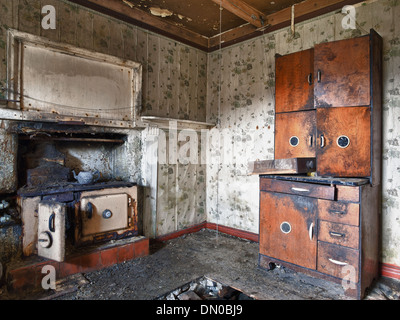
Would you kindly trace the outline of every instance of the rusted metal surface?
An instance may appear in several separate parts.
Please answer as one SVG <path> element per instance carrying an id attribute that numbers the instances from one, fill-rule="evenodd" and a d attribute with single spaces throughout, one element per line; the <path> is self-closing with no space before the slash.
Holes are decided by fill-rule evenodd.
<path id="1" fill-rule="evenodd" d="M 26 170 L 27 178 L 27 187 L 37 187 L 46 186 L 68 181 L 70 172 L 69 168 L 65 167 L 65 155 L 57 150 L 50 140 L 48 143 L 37 145 L 36 150 L 32 153 L 26 155 L 28 169 Z M 21 166 L 20 170 L 22 170 Z"/>
<path id="2" fill-rule="evenodd" d="M 142 69 L 141 64 L 107 55 L 93 52 L 68 45 L 64 45 L 33 35 L 14 30 L 8 30 L 10 45 L 20 47 L 20 50 L 10 50 L 10 60 L 19 62 L 9 70 L 10 82 L 10 87 L 23 88 L 19 98 L 21 102 L 14 105 L 28 118 L 45 121 L 56 119 L 60 121 L 78 121 L 85 123 L 87 118 L 89 123 L 98 125 L 114 126 L 118 122 L 124 127 L 134 126 L 137 114 L 141 105 L 141 93 Z M 36 81 L 39 77 L 42 81 Z"/>
<path id="3" fill-rule="evenodd" d="M 74 206 L 74 222 L 75 228 L 74 237 L 75 245 L 80 246 L 93 243 L 101 242 L 114 239 L 121 239 L 127 237 L 138 235 L 139 231 L 138 203 L 143 200 L 138 198 L 140 194 L 137 186 L 123 188 L 101 189 L 92 191 L 82 192 L 78 200 Z M 110 217 L 104 215 L 104 208 L 112 210 Z M 88 216 L 89 212 L 88 203 L 91 202 L 91 216 Z M 127 199 L 123 201 L 124 205 L 123 208 L 119 199 Z M 111 207 L 107 207 L 108 205 L 107 200 L 111 200 Z"/>
<path id="4" fill-rule="evenodd" d="M 51 185 L 58 184 L 62 181 L 68 181 L 70 173 L 70 169 L 60 165 L 56 164 L 51 164 L 47 166 L 40 166 L 34 169 L 27 169 L 27 183 L 28 187 L 38 187 Z"/>

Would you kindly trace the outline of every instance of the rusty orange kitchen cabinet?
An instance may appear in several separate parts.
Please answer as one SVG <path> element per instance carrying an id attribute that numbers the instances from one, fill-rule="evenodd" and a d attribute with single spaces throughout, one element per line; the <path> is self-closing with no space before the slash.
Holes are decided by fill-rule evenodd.
<path id="1" fill-rule="evenodd" d="M 382 114 L 381 110 L 382 38 L 372 29 L 370 34 L 365 36 L 316 45 L 312 55 L 308 49 L 306 54 L 293 54 L 276 58 L 276 78 L 277 86 L 275 128 L 275 159 L 316 157 L 316 170 L 318 175 L 325 176 L 354 177 L 368 177 L 374 185 L 380 184 Z M 309 98 L 305 99 L 303 94 L 297 94 L 297 88 L 304 87 L 307 97 L 313 89 L 313 109 L 310 110 Z M 298 67 L 301 56 L 306 60 L 306 67 Z M 313 70 L 313 81 L 309 83 L 310 78 L 305 75 Z M 309 61 L 310 56 L 314 57 L 313 69 Z M 282 66 L 283 61 L 288 64 L 286 68 Z M 302 84 L 295 84 L 298 80 Z M 298 76 L 299 71 L 302 75 Z"/>
<path id="2" fill-rule="evenodd" d="M 260 267 L 269 269 L 278 264 L 317 277 L 333 281 L 343 285 L 343 289 L 347 295 L 359 299 L 363 298 L 367 289 L 378 275 L 379 249 L 379 196 L 380 190 L 379 186 L 371 186 L 365 178 L 356 179 L 285 176 L 260 176 L 260 210 L 259 261 Z"/>

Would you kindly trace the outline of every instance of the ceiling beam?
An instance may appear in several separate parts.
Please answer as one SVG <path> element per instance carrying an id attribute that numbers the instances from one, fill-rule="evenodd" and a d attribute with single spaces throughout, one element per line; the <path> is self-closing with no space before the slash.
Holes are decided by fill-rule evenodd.
<path id="1" fill-rule="evenodd" d="M 94 10 L 138 26 L 143 28 L 179 41 L 197 48 L 207 51 L 208 47 L 208 38 L 190 30 L 181 27 L 159 17 L 154 16 L 151 14 L 137 8 L 129 6 L 122 1 L 118 0 L 68 0 L 70 1 Z"/>
<path id="2" fill-rule="evenodd" d="M 344 5 L 352 5 L 364 1 L 356 0 L 306 0 L 295 5 L 295 24 L 335 10 L 341 9 Z M 252 26 L 246 24 L 244 25 L 230 30 L 220 35 L 209 38 L 209 52 L 214 51 L 220 48 L 220 40 L 221 42 L 221 48 L 251 38 L 262 35 L 261 31 L 257 30 Z M 291 20 L 291 7 L 289 7 L 266 16 L 266 19 L 268 26 L 265 32 L 269 32 L 290 26 Z"/>
<path id="3" fill-rule="evenodd" d="M 235 15 L 248 22 L 252 25 L 258 28 L 261 28 L 266 25 L 265 16 L 262 12 L 254 8 L 245 2 L 241 0 L 211 0 L 214 2 Z"/>

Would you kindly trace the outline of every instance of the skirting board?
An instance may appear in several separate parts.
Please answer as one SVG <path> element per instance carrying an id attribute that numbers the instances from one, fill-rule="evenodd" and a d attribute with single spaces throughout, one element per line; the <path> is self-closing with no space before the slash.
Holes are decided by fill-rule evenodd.
<path id="1" fill-rule="evenodd" d="M 190 227 L 185 229 L 170 233 L 156 238 L 150 241 L 161 242 L 177 238 L 185 234 L 197 232 L 203 229 L 217 230 L 219 232 L 223 233 L 240 238 L 248 240 L 255 242 L 259 242 L 259 236 L 258 234 L 221 225 L 205 221 L 201 223 Z M 400 266 L 384 263 L 380 263 L 380 275 L 384 277 L 400 280 Z"/>
<path id="2" fill-rule="evenodd" d="M 166 241 L 174 239 L 184 235 L 184 234 L 188 234 L 197 232 L 203 229 L 217 230 L 217 231 L 240 238 L 256 242 L 258 242 L 259 237 L 258 234 L 225 226 L 212 223 L 205 221 L 201 223 L 181 230 L 164 235 L 151 240 L 151 241 L 158 242 Z"/>
<path id="3" fill-rule="evenodd" d="M 394 279 L 400 280 L 400 266 L 398 266 L 390 264 L 385 263 L 381 263 L 381 267 L 380 270 L 381 276 Z"/>

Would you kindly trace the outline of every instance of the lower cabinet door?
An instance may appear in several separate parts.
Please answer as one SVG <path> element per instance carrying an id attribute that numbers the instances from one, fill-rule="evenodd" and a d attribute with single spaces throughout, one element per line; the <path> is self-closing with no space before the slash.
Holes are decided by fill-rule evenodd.
<path id="1" fill-rule="evenodd" d="M 265 192 L 261 191 L 260 194 L 260 253 L 267 256 L 304 267 L 311 269 L 316 269 L 317 247 L 316 225 L 317 207 L 317 199 L 306 197 L 276 193 Z"/>

